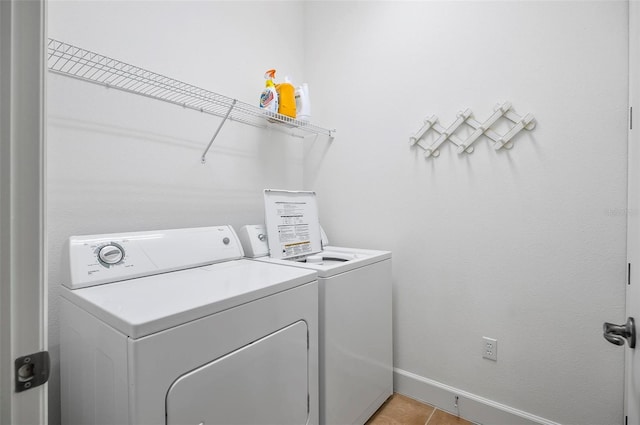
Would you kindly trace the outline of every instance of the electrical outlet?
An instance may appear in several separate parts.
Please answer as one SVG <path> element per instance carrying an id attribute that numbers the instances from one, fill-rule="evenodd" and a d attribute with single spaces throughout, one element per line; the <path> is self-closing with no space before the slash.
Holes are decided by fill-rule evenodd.
<path id="1" fill-rule="evenodd" d="M 483 357 L 490 360 L 497 361 L 498 343 L 496 339 L 485 337 L 484 336 L 482 341 L 483 347 Z"/>

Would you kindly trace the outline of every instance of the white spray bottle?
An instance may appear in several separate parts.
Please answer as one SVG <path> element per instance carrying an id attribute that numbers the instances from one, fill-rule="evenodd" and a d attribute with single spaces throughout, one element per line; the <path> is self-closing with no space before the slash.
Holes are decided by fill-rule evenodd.
<path id="1" fill-rule="evenodd" d="M 259 107 L 269 112 L 278 113 L 278 95 L 273 81 L 275 78 L 276 69 L 269 69 L 265 74 L 266 83 L 265 84 L 265 88 L 261 94 L 260 98 L 260 102 Z"/>

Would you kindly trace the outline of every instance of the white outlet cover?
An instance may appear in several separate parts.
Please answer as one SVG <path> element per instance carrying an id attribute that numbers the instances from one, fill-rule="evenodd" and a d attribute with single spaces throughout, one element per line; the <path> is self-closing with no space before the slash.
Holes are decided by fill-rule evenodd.
<path id="1" fill-rule="evenodd" d="M 483 357 L 490 360 L 497 361 L 498 347 L 498 343 L 497 339 L 487 337 L 483 337 L 482 342 L 482 349 Z"/>

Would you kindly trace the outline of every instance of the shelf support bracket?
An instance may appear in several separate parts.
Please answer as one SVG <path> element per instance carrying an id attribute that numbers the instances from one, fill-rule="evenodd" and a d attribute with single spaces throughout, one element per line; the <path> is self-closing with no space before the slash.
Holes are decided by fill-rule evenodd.
<path id="1" fill-rule="evenodd" d="M 228 110 L 219 125 L 201 157 L 201 163 L 204 164 L 206 163 L 206 156 L 209 150 L 216 138 L 218 134 L 228 118 L 234 107 L 237 101 L 238 100 L 234 99 L 233 100 Z"/>

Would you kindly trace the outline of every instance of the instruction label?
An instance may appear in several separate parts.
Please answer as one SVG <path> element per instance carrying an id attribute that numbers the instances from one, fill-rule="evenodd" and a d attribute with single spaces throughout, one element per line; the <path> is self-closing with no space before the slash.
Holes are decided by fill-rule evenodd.
<path id="1" fill-rule="evenodd" d="M 278 238 L 283 259 L 303 255 L 307 255 L 313 252 L 310 234 L 310 224 L 306 219 L 311 216 L 308 211 L 309 207 L 308 203 L 304 201 L 280 201 L 275 203 L 276 207 L 276 212 L 279 219 L 278 230 Z"/>
<path id="2" fill-rule="evenodd" d="M 264 193 L 265 199 L 265 221 L 271 258 L 290 259 L 296 260 L 322 251 L 317 203 L 315 193 L 307 191 L 288 191 L 265 189 Z"/>

